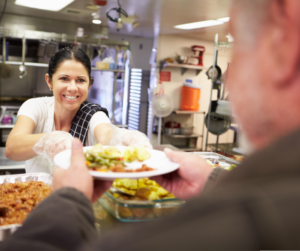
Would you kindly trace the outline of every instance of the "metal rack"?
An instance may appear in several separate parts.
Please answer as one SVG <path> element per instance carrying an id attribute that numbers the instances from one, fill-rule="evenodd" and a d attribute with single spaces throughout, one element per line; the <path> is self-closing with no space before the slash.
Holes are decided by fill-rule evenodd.
<path id="1" fill-rule="evenodd" d="M 181 147 L 175 146 L 178 148 L 185 151 L 198 151 L 196 150 L 202 151 L 203 140 L 204 130 L 204 126 L 203 124 L 202 130 L 202 134 L 196 134 L 194 133 L 190 135 L 174 134 L 164 134 L 166 137 L 180 139 L 186 139 L 188 145 L 190 140 L 194 138 L 201 138 L 202 142 L 201 143 L 201 149 L 200 149 L 196 147 Z M 192 115 L 192 120 L 193 120 L 192 124 L 194 124 L 194 115 L 198 114 L 202 114 L 205 118 L 205 112 L 199 111 L 186 111 L 176 110 L 172 112 L 171 117 L 171 125 L 173 125 L 174 117 L 175 114 L 188 115 Z"/>
<path id="2" fill-rule="evenodd" d="M 212 97 L 212 93 L 214 85 L 216 70 L 216 65 L 218 53 L 218 48 L 221 47 L 226 48 L 224 49 L 231 48 L 233 44 L 232 42 L 218 42 L 218 34 L 215 34 L 214 51 L 213 64 L 212 77 L 211 79 L 212 81 L 210 93 L 210 99 L 208 114 L 210 114 L 212 109 L 212 101 L 211 103 Z M 227 151 L 228 153 L 230 146 L 235 144 L 228 143 L 230 144 L 220 144 L 218 143 L 219 137 L 217 134 L 217 139 L 215 144 L 208 144 L 208 138 L 209 132 L 210 120 L 208 119 L 207 129 L 206 136 L 205 151 L 207 151 L 207 147 L 209 146 L 214 147 L 217 151 L 218 147 L 226 148 L 226 153 Z M 235 146 L 231 147 L 233 148 Z"/>
<path id="3" fill-rule="evenodd" d="M 116 46 L 116 56 L 115 60 L 117 63 L 117 58 L 119 46 L 124 46 L 129 49 L 129 42 L 97 38 L 81 37 L 74 36 L 63 33 L 46 32 L 42 31 L 23 30 L 7 29 L 9 28 L 0 27 L 0 37 L 16 38 L 23 39 L 29 39 L 38 40 L 42 39 L 49 40 L 53 40 L 57 42 L 75 43 L 80 44 L 84 44 L 90 46 L 99 46 L 103 45 L 112 46 Z M 92 71 L 105 71 L 114 73 L 113 93 L 112 112 L 112 123 L 116 122 L 115 121 L 115 100 L 117 81 L 117 73 L 125 73 L 125 70 L 119 69 L 104 69 L 92 68 Z M 24 65 L 34 67 L 48 67 L 48 64 L 42 63 L 29 62 L 25 62 Z M 15 65 L 22 65 L 22 62 L 12 61 L 6 61 L 6 64 Z M 119 127 L 127 127 L 127 125 L 119 125 Z"/>

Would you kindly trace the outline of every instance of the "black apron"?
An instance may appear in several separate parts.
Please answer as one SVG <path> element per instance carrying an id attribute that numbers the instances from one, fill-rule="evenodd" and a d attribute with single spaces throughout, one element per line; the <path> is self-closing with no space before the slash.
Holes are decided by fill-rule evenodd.
<path id="1" fill-rule="evenodd" d="M 91 103 L 84 101 L 81 105 L 74 118 L 71 125 L 69 132 L 73 137 L 76 137 L 80 139 L 84 146 L 86 145 L 87 131 L 88 133 L 89 126 L 89 122 L 94 114 L 99 111 L 100 111 L 104 112 L 109 118 L 109 115 L 107 109 L 101 107 L 100 105 Z"/>

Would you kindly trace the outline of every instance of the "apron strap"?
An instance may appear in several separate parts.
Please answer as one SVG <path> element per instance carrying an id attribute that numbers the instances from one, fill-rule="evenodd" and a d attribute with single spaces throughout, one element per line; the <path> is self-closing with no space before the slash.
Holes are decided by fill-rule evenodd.
<path id="1" fill-rule="evenodd" d="M 84 146 L 86 145 L 87 132 L 88 132 L 89 127 L 89 123 L 92 117 L 96 112 L 100 111 L 104 112 L 109 118 L 109 115 L 107 109 L 103 108 L 99 105 L 97 104 L 93 104 L 86 101 L 84 101 L 81 105 L 74 118 L 71 125 L 69 132 L 73 137 L 76 137 L 80 139 Z"/>

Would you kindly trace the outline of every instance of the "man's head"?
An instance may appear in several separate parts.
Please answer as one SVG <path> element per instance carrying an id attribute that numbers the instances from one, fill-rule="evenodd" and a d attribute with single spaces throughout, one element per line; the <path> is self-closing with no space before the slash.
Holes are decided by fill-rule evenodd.
<path id="1" fill-rule="evenodd" d="M 233 104 L 234 113 L 238 116 L 238 121 L 241 125 L 251 143 L 257 148 L 263 147 L 269 144 L 276 139 L 300 127 L 300 13 L 300 0 L 234 0 L 231 11 L 230 32 L 235 39 L 232 57 L 232 63 L 229 69 L 229 74 L 227 84 L 230 94 L 230 98 Z"/>

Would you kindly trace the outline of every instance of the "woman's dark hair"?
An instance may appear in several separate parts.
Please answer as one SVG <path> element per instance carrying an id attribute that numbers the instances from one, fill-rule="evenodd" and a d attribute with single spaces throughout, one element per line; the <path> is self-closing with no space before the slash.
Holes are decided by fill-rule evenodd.
<path id="1" fill-rule="evenodd" d="M 61 63 L 66 60 L 70 60 L 73 59 L 82 63 L 88 72 L 90 80 L 90 84 L 94 83 L 93 82 L 93 78 L 91 76 L 91 63 L 89 58 L 87 55 L 81 48 L 77 47 L 64 47 L 56 52 L 51 58 L 49 62 L 48 71 L 49 77 L 52 81 L 52 77 Z"/>

